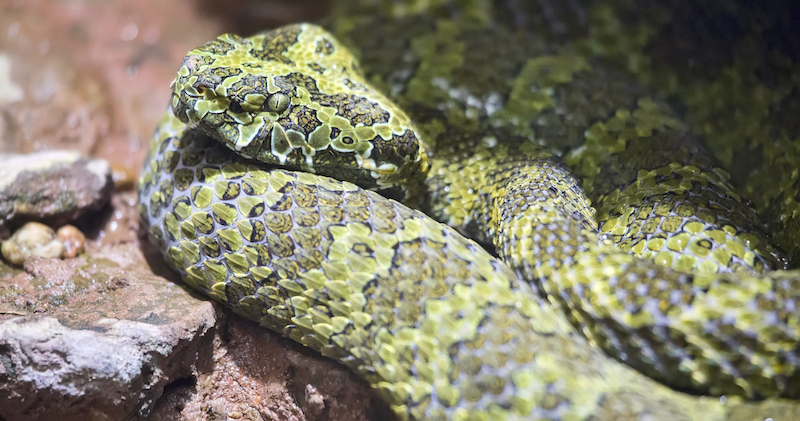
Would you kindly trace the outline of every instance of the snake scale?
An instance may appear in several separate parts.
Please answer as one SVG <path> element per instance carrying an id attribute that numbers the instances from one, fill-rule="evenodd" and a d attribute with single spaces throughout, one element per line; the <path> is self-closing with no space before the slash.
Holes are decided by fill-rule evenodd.
<path id="1" fill-rule="evenodd" d="M 402 419 L 434 420 L 593 419 L 744 419 L 771 404 L 776 414 L 800 413 L 790 400 L 800 398 L 800 272 L 786 269 L 796 255 L 794 219 L 786 217 L 775 247 L 753 207 L 736 192 L 727 174 L 682 117 L 628 73 L 637 63 L 617 66 L 607 44 L 591 44 L 610 26 L 609 7 L 590 2 L 388 1 L 339 1 L 328 31 L 310 23 L 290 25 L 247 38 L 226 34 L 188 53 L 173 84 L 172 106 L 158 127 L 140 178 L 140 209 L 150 237 L 187 284 L 232 307 L 234 311 L 346 365 L 363 377 Z M 727 400 L 699 398 L 698 394 L 729 396 Z M 572 28 L 570 19 L 593 24 Z M 360 60 L 346 46 L 357 48 Z"/>

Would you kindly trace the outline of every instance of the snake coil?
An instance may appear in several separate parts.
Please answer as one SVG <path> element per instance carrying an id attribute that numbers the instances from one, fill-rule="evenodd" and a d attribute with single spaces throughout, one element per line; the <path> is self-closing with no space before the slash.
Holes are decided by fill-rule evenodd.
<path id="1" fill-rule="evenodd" d="M 349 36 L 379 33 L 382 40 L 409 39 L 416 55 L 387 72 L 395 102 L 371 85 L 361 71 L 363 63 L 380 74 L 402 51 L 364 50 L 361 64 L 332 34 L 312 24 L 291 25 L 248 38 L 226 34 L 187 54 L 173 84 L 172 106 L 157 129 L 140 180 L 140 210 L 152 240 L 188 284 L 231 307 L 234 311 L 345 364 L 365 378 L 403 419 L 724 419 L 730 407 L 670 390 L 618 363 L 615 359 L 673 388 L 694 393 L 739 395 L 748 398 L 800 398 L 800 313 L 800 272 L 784 270 L 785 256 L 770 244 L 755 212 L 734 192 L 726 175 L 671 110 L 619 72 L 597 60 L 541 44 L 513 44 L 518 34 L 502 25 L 418 18 L 362 21 L 349 27 Z M 490 39 L 503 50 L 494 61 L 478 60 Z M 444 224 L 371 190 L 414 202 Z M 496 247 L 499 260 L 459 232 Z M 566 168 L 552 151 L 568 149 Z M 500 79 L 503 72 L 517 74 L 512 85 Z"/>

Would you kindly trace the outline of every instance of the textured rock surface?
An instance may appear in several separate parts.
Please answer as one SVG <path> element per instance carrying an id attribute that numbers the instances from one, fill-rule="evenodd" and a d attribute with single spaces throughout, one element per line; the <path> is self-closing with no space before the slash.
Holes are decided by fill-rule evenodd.
<path id="1" fill-rule="evenodd" d="M 0 415 L 6 419 L 125 419 L 138 412 L 147 412 L 155 400 L 161 396 L 164 386 L 179 378 L 191 376 L 194 367 L 203 350 L 209 351 L 216 318 L 215 308 L 209 303 L 197 300 L 175 284 L 136 268 L 144 266 L 142 259 L 125 262 L 128 256 L 138 254 L 133 245 L 122 245 L 90 258 L 80 258 L 65 260 L 32 258 L 26 261 L 24 272 L 0 266 L 0 400 Z"/>
<path id="2" fill-rule="evenodd" d="M 372 394 L 368 385 L 342 366 L 319 356 L 237 316 L 231 316 L 220 322 L 214 342 L 212 357 L 198 364 L 194 378 L 175 383 L 167 389 L 151 414 L 152 420 L 273 420 L 318 421 L 329 420 L 350 421 L 389 420 L 389 409 Z"/>
<path id="3" fill-rule="evenodd" d="M 0 224 L 0 231 L 5 224 L 13 223 L 15 219 L 47 221 L 56 224 L 73 219 L 88 211 L 97 209 L 107 202 L 110 196 L 112 185 L 111 171 L 108 163 L 104 160 L 83 158 L 79 153 L 70 151 L 53 151 L 30 154 L 0 154 Z"/>

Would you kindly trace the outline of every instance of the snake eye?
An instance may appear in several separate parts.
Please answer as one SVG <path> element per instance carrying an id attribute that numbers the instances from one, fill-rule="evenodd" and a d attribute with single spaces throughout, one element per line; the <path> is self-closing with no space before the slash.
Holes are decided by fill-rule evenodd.
<path id="1" fill-rule="evenodd" d="M 270 96 L 267 101 L 266 106 L 267 110 L 271 112 L 280 113 L 286 110 L 290 104 L 290 99 L 288 95 L 281 93 L 277 93 Z"/>

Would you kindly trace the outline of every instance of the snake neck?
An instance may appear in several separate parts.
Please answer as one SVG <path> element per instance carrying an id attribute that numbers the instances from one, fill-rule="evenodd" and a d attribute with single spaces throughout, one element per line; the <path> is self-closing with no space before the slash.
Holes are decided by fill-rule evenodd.
<path id="1" fill-rule="evenodd" d="M 545 212 L 555 212 L 574 216 L 581 226 L 590 231 L 596 230 L 595 211 L 579 186 L 577 181 L 553 154 L 524 143 L 515 147 L 506 145 L 496 146 L 492 137 L 487 143 L 479 145 L 473 153 L 463 155 L 463 159 L 451 157 L 433 160 L 430 174 L 427 180 L 429 194 L 426 198 L 424 208 L 428 213 L 454 227 L 469 237 L 479 239 L 483 244 L 499 247 L 498 240 L 506 228 L 505 222 L 517 216 L 526 218 L 532 206 Z M 527 231 L 514 234 L 522 238 L 531 233 Z M 516 198 L 520 203 L 511 204 L 512 198 Z M 571 234 L 581 235 L 577 232 Z"/>

